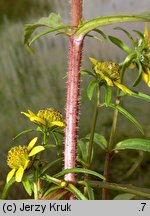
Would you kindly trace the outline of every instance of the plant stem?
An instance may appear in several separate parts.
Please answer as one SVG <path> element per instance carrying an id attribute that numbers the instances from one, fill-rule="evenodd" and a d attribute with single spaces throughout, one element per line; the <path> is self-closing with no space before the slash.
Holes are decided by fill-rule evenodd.
<path id="1" fill-rule="evenodd" d="M 140 188 L 129 185 L 124 185 L 112 183 L 107 182 L 91 181 L 86 182 L 92 187 L 98 188 L 102 188 L 109 189 L 117 191 L 122 191 L 122 192 L 134 194 L 145 198 L 149 198 L 150 200 L 150 189 L 148 192 L 148 189 Z M 83 181 L 79 181 L 78 183 L 84 185 L 85 185 L 87 184 Z"/>
<path id="2" fill-rule="evenodd" d="M 79 109 L 78 111 L 79 103 L 79 99 L 80 77 L 80 68 L 82 52 L 83 40 L 83 36 L 78 35 L 80 36 L 77 37 L 73 36 L 73 34 L 80 21 L 82 17 L 82 0 L 72 0 L 72 36 L 70 37 L 69 54 L 69 59 L 67 87 L 66 111 L 66 126 L 65 130 L 64 149 L 64 169 L 73 168 L 75 168 L 76 164 L 76 147 L 77 135 L 78 121 L 78 117 Z M 74 182 L 75 182 L 75 175 L 74 173 L 70 173 L 65 175 L 65 181 Z"/>
<path id="3" fill-rule="evenodd" d="M 106 180 L 104 181 L 107 182 L 109 181 L 109 172 L 110 164 L 113 153 L 112 151 L 114 147 L 115 146 L 114 141 L 116 130 L 118 118 L 118 110 L 115 109 L 114 112 L 113 116 L 113 120 L 111 129 L 109 142 L 108 145 L 108 149 L 106 153 L 104 165 L 104 171 L 103 175 L 104 175 Z M 102 198 L 103 200 L 107 200 L 109 197 L 107 188 L 103 188 L 102 191 Z M 120 64 L 120 68 L 121 72 L 120 74 L 121 84 L 122 82 L 125 71 L 126 67 L 125 69 L 124 64 Z M 121 101 L 121 97 L 119 95 L 120 91 L 118 88 L 117 92 L 116 103 L 115 101 L 116 105 L 119 105 Z"/>
<path id="4" fill-rule="evenodd" d="M 106 152 L 104 166 L 104 171 L 103 176 L 105 176 L 105 178 L 104 182 L 107 182 L 109 178 L 109 170 L 111 157 L 109 152 L 110 151 Z M 102 188 L 102 200 L 107 200 L 109 196 L 107 188 L 103 187 L 105 188 Z"/>
<path id="5" fill-rule="evenodd" d="M 15 182 L 15 178 L 12 178 L 9 182 L 5 184 L 1 197 L 2 200 L 6 199 L 8 192 L 10 188 Z"/>
<path id="6" fill-rule="evenodd" d="M 113 117 L 113 121 L 111 130 L 110 137 L 108 145 L 108 149 L 105 156 L 104 168 L 104 172 L 103 175 L 104 175 L 106 180 L 105 180 L 106 182 L 109 181 L 109 172 L 110 164 L 113 152 L 112 151 L 112 150 L 114 146 L 114 139 L 116 131 L 117 122 L 118 118 L 118 110 L 115 109 L 114 112 Z M 103 188 L 102 191 L 102 198 L 103 200 L 107 200 L 109 197 L 107 188 Z M 116 103 L 118 105 L 120 102 L 120 97 L 117 96 Z M 119 91 L 118 90 L 117 94 L 118 96 Z"/>
<path id="7" fill-rule="evenodd" d="M 90 167 L 92 155 L 93 148 L 93 144 L 94 134 L 96 126 L 96 124 L 98 113 L 98 108 L 96 105 L 94 113 L 92 126 L 90 136 L 89 144 L 88 148 L 88 152 L 87 163 L 89 167 L 88 168 Z"/>
<path id="8" fill-rule="evenodd" d="M 90 138 L 88 148 L 88 152 L 87 161 L 88 167 L 86 168 L 89 168 L 91 163 L 93 148 L 93 142 L 94 136 L 96 125 L 98 114 L 99 107 L 100 95 L 100 88 L 97 88 L 97 99 L 94 113 L 92 125 L 90 134 Z"/>
<path id="9" fill-rule="evenodd" d="M 34 182 L 34 200 L 38 200 L 38 187 L 37 182 Z"/>

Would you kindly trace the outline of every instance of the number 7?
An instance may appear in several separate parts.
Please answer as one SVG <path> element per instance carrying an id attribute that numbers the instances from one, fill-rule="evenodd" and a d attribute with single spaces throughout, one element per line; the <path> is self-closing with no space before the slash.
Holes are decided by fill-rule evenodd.
<path id="1" fill-rule="evenodd" d="M 146 203 L 142 203 L 140 204 L 144 206 L 142 206 L 142 210 L 143 212 L 146 205 Z"/>

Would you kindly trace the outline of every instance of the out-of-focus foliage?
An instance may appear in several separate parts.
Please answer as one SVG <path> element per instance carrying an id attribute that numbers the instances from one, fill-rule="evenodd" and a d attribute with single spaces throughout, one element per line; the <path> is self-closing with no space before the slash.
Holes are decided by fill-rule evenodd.
<path id="1" fill-rule="evenodd" d="M 58 7 L 56 11 L 63 13 L 69 14 L 63 3 L 67 1 L 54 0 L 0 0 L 0 42 L 1 46 L 0 53 L 0 75 L 1 79 L 0 86 L 0 99 L 1 103 L 0 114 L 0 120 L 1 130 L 0 141 L 1 151 L 0 155 L 1 159 L 0 164 L 0 186 L 3 187 L 5 177 L 7 172 L 6 167 L 6 157 L 8 149 L 14 145 L 12 139 L 15 135 L 29 126 L 28 121 L 19 112 L 30 109 L 35 112 L 39 109 L 50 106 L 60 109 L 64 114 L 65 88 L 67 65 L 67 44 L 65 38 L 58 36 L 53 39 L 48 36 L 41 38 L 38 42 L 34 44 L 35 55 L 31 55 L 25 48 L 23 44 L 23 23 L 31 22 L 37 17 L 46 16 L 53 10 L 53 4 L 58 1 Z M 113 158 L 114 165 L 111 168 L 112 181 L 120 182 L 124 175 L 132 166 L 138 160 L 139 156 L 137 152 L 130 152 L 119 153 L 118 157 Z M 114 51 L 114 46 L 107 46 L 98 42 L 93 42 L 90 38 L 85 42 L 86 49 L 84 53 L 84 59 L 83 64 L 86 64 L 87 56 L 99 56 L 99 61 L 104 59 L 111 60 L 115 57 L 120 58 L 119 48 Z M 91 126 L 89 123 L 93 114 L 93 104 L 89 104 L 86 93 L 87 82 L 84 79 L 81 84 L 81 102 L 82 106 L 80 112 L 81 119 L 80 124 L 81 130 L 79 136 L 82 137 L 86 135 Z M 128 97 L 123 104 L 130 111 L 134 110 L 141 124 L 145 126 L 145 133 L 146 137 L 150 138 L 149 129 L 150 131 L 149 119 L 150 115 L 149 108 L 149 103 L 141 101 L 137 107 L 136 98 L 131 101 Z M 149 180 L 150 176 L 149 164 L 149 154 L 146 153 L 142 163 L 137 169 L 132 178 L 132 183 L 136 185 L 141 185 L 150 186 Z M 96 130 L 107 137 L 109 133 L 112 120 L 112 110 L 108 110 L 101 113 L 98 122 Z M 133 127 L 129 129 L 128 120 L 122 124 L 123 117 L 121 117 L 118 124 L 116 140 L 121 140 L 125 138 L 134 137 L 137 132 Z M 98 147 L 95 150 L 95 156 L 93 166 L 100 174 L 103 170 L 103 164 L 99 162 L 99 158 L 103 161 L 103 156 Z M 10 198 L 22 198 L 24 193 L 22 186 L 17 184 L 13 190 Z M 88 4 L 85 6 L 90 9 L 91 17 L 95 16 L 94 12 Z M 103 6 L 98 8 L 98 14 L 102 13 Z M 23 144 L 20 137 L 15 144 Z M 131 183 L 130 176 L 125 178 L 126 182 Z M 88 1 L 92 6 L 96 0 Z M 141 91 L 146 88 L 140 84 Z M 111 5 L 110 1 L 106 1 L 106 5 Z M 25 139 L 30 140 L 30 133 Z M 56 155 L 51 154 L 51 160 Z M 103 1 L 99 1 L 99 5 Z M 86 8 L 84 13 L 88 11 Z M 149 88 L 145 89 L 149 92 Z M 129 81 L 128 75 L 126 78 Z M 110 29 L 112 34 L 112 27 Z M 106 7 L 108 13 L 108 7 Z"/>
<path id="2" fill-rule="evenodd" d="M 12 0 L 1 0 L 0 3 L 0 22 L 2 22 L 4 17 L 12 21 L 13 20 L 15 21 L 20 20 L 24 20 L 32 13 L 36 14 L 41 15 L 45 12 L 43 11 L 50 11 L 51 9 L 50 3 L 46 0 L 42 1 L 43 0 L 20 0 L 15 0 L 15 2 Z"/>

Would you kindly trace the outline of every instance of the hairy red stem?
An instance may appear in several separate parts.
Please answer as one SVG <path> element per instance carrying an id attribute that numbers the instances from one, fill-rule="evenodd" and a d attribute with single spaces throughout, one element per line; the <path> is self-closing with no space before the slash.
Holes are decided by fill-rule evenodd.
<path id="1" fill-rule="evenodd" d="M 78 117 L 79 96 L 80 82 L 80 68 L 82 52 L 83 38 L 83 36 L 81 36 L 75 37 L 73 34 L 75 29 L 78 25 L 82 17 L 82 0 L 72 0 L 72 36 L 70 37 L 69 52 L 69 60 L 68 71 L 67 90 L 66 111 L 66 121 L 65 136 L 64 143 L 65 141 L 64 156 L 64 169 L 73 168 L 75 168 L 76 164 L 76 145 L 77 139 Z M 71 182 L 75 182 L 75 175 L 74 173 L 70 173 L 65 175 L 65 180 Z"/>

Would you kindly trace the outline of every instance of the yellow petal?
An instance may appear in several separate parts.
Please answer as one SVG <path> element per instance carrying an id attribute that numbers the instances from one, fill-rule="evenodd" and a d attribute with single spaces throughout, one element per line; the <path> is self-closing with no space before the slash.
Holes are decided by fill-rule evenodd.
<path id="1" fill-rule="evenodd" d="M 46 126 L 46 121 L 43 119 L 39 117 L 35 116 L 34 117 L 30 117 L 30 121 L 35 122 L 33 123 L 41 124 L 45 126 Z"/>
<path id="2" fill-rule="evenodd" d="M 21 114 L 23 114 L 29 118 L 30 118 L 30 114 L 25 112 L 21 112 Z"/>
<path id="3" fill-rule="evenodd" d="M 36 116 L 32 111 L 28 110 L 28 111 L 31 117 L 32 116 Z"/>
<path id="4" fill-rule="evenodd" d="M 89 57 L 90 61 L 95 65 L 97 65 L 98 61 L 96 59 Z"/>
<path id="5" fill-rule="evenodd" d="M 15 174 L 16 178 L 16 182 L 21 182 L 24 172 L 24 168 L 22 167 L 20 167 L 16 172 L 16 176 Z"/>
<path id="6" fill-rule="evenodd" d="M 130 94 L 131 96 L 132 92 L 132 91 L 125 86 L 115 81 L 114 80 L 114 84 L 125 93 Z"/>
<path id="7" fill-rule="evenodd" d="M 150 87 L 150 75 L 144 72 L 142 72 L 142 78 L 145 83 Z"/>
<path id="8" fill-rule="evenodd" d="M 103 73 L 99 68 L 99 67 L 96 66 L 95 69 L 96 73 L 100 75 L 100 77 L 106 81 L 109 86 L 113 86 L 113 83 L 110 78 Z"/>
<path id="9" fill-rule="evenodd" d="M 8 173 L 6 181 L 8 183 L 14 175 L 16 170 L 17 169 L 13 169 Z"/>
<path id="10" fill-rule="evenodd" d="M 37 146 L 33 148 L 29 154 L 29 158 L 30 157 L 44 150 L 45 148 L 42 146 Z"/>
<path id="11" fill-rule="evenodd" d="M 149 40 L 149 35 L 148 24 L 146 22 L 145 26 L 144 37 L 147 44 L 148 44 Z"/>
<path id="12" fill-rule="evenodd" d="M 51 127 L 53 126 L 64 127 L 65 127 L 65 123 L 60 121 L 54 121 L 50 123 Z"/>
<path id="13" fill-rule="evenodd" d="M 24 170 L 28 168 L 30 163 L 30 160 L 28 160 L 25 162 L 24 169 Z"/>
<path id="14" fill-rule="evenodd" d="M 130 69 L 134 69 L 136 65 L 135 63 L 131 63 L 129 66 Z"/>
<path id="15" fill-rule="evenodd" d="M 21 112 L 21 114 L 23 114 L 29 118 L 36 116 L 32 111 L 28 110 L 28 113 L 24 112 Z"/>
<path id="16" fill-rule="evenodd" d="M 28 147 L 27 148 L 29 152 L 33 147 L 37 141 L 38 137 L 36 137 L 32 139 L 28 145 Z"/>
<path id="17" fill-rule="evenodd" d="M 113 81 L 112 83 L 111 79 L 106 76 L 104 76 L 105 81 L 106 81 L 109 86 L 113 86 Z"/>

